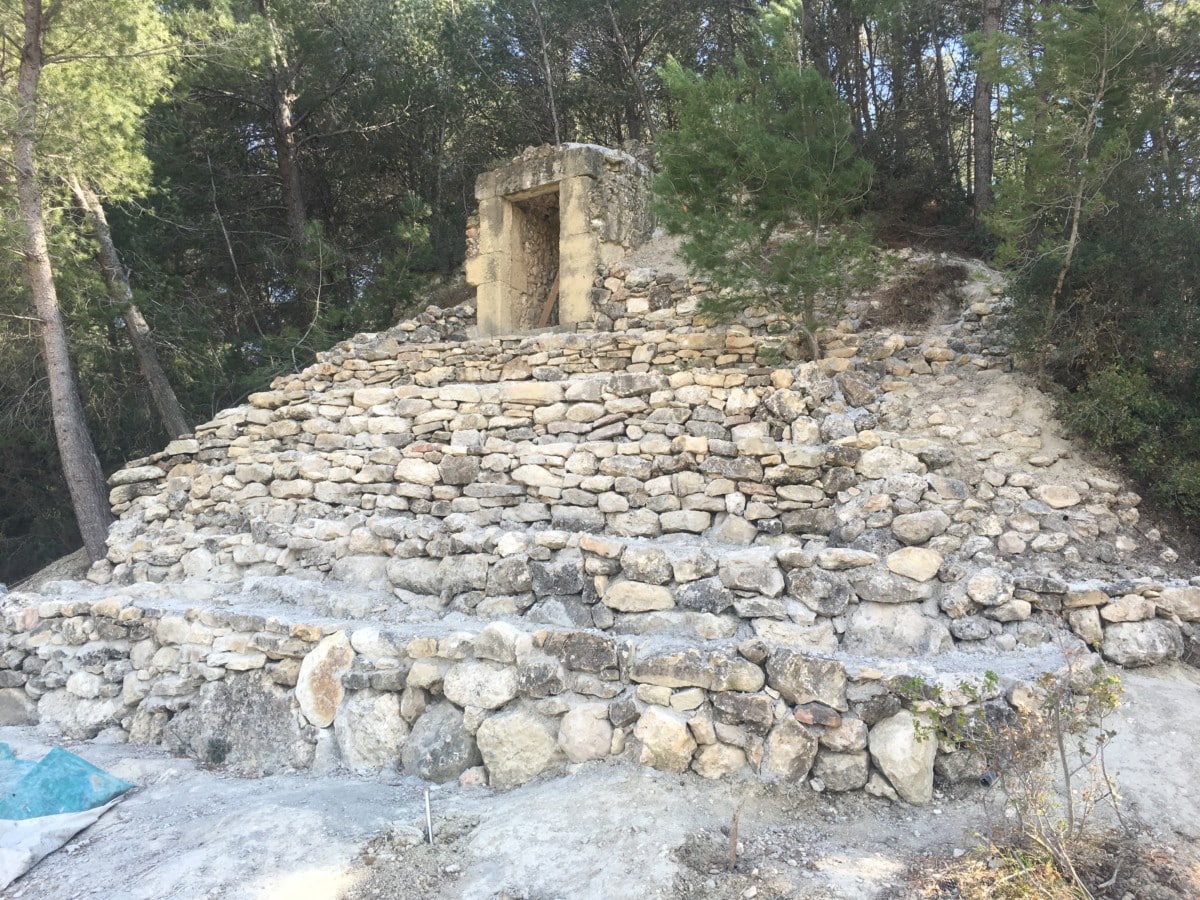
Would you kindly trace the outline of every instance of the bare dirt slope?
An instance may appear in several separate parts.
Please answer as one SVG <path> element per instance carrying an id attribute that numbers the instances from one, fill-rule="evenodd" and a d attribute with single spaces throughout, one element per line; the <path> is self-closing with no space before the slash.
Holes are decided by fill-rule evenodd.
<path id="1" fill-rule="evenodd" d="M 586 766 L 566 777 L 535 783 L 507 793 L 453 786 L 430 792 L 435 845 L 424 844 L 424 785 L 416 780 L 301 776 L 237 779 L 150 748 L 92 742 L 72 749 L 140 786 L 113 812 L 10 888 L 5 896 L 44 900 L 72 897 L 121 898 L 543 898 L 708 897 L 879 898 L 905 896 L 905 871 L 915 862 L 969 848 L 998 813 L 996 791 L 974 788 L 919 810 L 873 798 L 815 794 L 809 787 L 771 788 L 753 782 L 715 783 L 624 766 Z M 1200 859 L 1200 760 L 1192 749 L 1200 744 L 1200 674 L 1182 665 L 1124 675 L 1127 693 L 1111 755 L 1128 808 L 1156 831 L 1159 843 L 1192 860 Z M 0 737 L 28 756 L 47 749 L 53 737 L 32 729 L 0 729 Z M 729 826 L 739 805 L 737 865 L 729 872 Z M 1200 897 L 1200 869 L 1194 869 L 1196 894 Z"/>

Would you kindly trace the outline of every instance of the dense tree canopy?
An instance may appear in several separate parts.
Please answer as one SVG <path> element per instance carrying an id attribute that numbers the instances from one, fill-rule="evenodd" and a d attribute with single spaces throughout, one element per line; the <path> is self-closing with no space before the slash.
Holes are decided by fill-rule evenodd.
<path id="1" fill-rule="evenodd" d="M 105 470 L 162 446 L 167 434 L 131 338 L 129 306 L 112 291 L 91 207 L 71 187 L 73 180 L 98 198 L 131 290 L 188 422 L 202 421 L 350 332 L 386 327 L 427 288 L 458 271 L 476 175 L 526 146 L 557 140 L 672 144 L 687 127 L 685 83 L 714 84 L 765 63 L 760 17 L 784 8 L 795 21 L 782 87 L 835 108 L 854 156 L 874 174 L 852 211 L 884 242 L 918 242 L 999 257 L 1013 269 L 1021 345 L 1035 365 L 1065 386 L 1070 419 L 1158 485 L 1161 498 L 1200 514 L 1200 400 L 1197 212 L 1200 187 L 1200 4 L 1193 0 L 969 0 L 817 0 L 782 5 L 756 0 L 59 0 L 49 3 L 36 146 L 54 274 L 89 428 Z M 39 321 L 18 273 L 16 185 L 0 176 L 5 275 L 0 291 L 0 581 L 12 580 L 77 543 L 53 435 Z M 24 2 L 1 0 L 0 155 L 11 173 Z M 727 172 L 711 172 L 711 190 L 725 191 Z"/>

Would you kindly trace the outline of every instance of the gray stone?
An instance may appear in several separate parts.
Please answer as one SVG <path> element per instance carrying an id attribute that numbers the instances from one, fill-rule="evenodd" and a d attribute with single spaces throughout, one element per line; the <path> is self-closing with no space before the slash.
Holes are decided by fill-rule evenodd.
<path id="1" fill-rule="evenodd" d="M 871 728 L 868 738 L 868 747 L 873 760 L 903 800 L 916 805 L 928 804 L 932 800 L 934 764 L 937 751 L 937 740 L 932 723 L 926 716 L 919 717 L 905 709 L 878 722 Z"/>
<path id="2" fill-rule="evenodd" d="M 812 774 L 814 779 L 820 779 L 826 790 L 833 792 L 842 792 L 861 789 L 867 784 L 870 769 L 868 753 L 864 751 L 839 753 L 824 750 L 817 755 Z"/>
<path id="3" fill-rule="evenodd" d="M 37 706 L 23 689 L 14 687 L 0 689 L 0 726 L 20 726 L 37 724 L 38 720 Z"/>
<path id="4" fill-rule="evenodd" d="M 214 764 L 224 764 L 240 774 L 259 777 L 286 770 L 307 768 L 313 761 L 314 745 L 305 740 L 292 692 L 274 683 L 266 672 L 259 670 L 244 674 L 232 674 L 221 680 L 207 683 L 200 690 L 198 700 L 171 719 L 162 733 L 168 749 Z"/>
<path id="5" fill-rule="evenodd" d="M 400 752 L 410 729 L 400 714 L 400 699 L 398 694 L 367 690 L 355 692 L 345 700 L 334 722 L 334 731 L 342 761 L 352 772 L 365 773 L 395 767 L 400 759 Z"/>
<path id="6" fill-rule="evenodd" d="M 852 594 L 845 576 L 820 569 L 794 569 L 788 573 L 788 593 L 818 614 L 826 616 L 837 616 L 845 612 Z"/>
<path id="7" fill-rule="evenodd" d="M 617 665 L 616 646 L 613 639 L 605 635 L 583 632 L 557 632 L 547 636 L 543 648 L 545 653 L 556 658 L 569 669 L 597 674 L 616 669 Z"/>
<path id="8" fill-rule="evenodd" d="M 533 561 L 529 563 L 532 588 L 536 596 L 559 596 L 580 595 L 583 590 L 583 576 L 582 561 L 578 554 L 565 552 L 546 562 Z"/>
<path id="9" fill-rule="evenodd" d="M 767 683 L 781 694 L 786 701 L 793 704 L 817 702 L 839 710 L 847 710 L 845 669 L 837 661 L 805 655 L 787 647 L 777 647 L 771 651 L 766 663 Z"/>
<path id="10" fill-rule="evenodd" d="M 647 653 L 628 667 L 630 681 L 673 688 L 698 687 L 712 691 L 733 691 L 751 693 L 761 690 L 766 680 L 761 668 L 729 651 L 716 649 L 706 651 L 694 647 L 681 650 L 666 650 Z"/>
<path id="11" fill-rule="evenodd" d="M 443 692 L 446 698 L 460 707 L 475 707 L 488 710 L 497 709 L 516 697 L 518 692 L 517 670 L 511 666 L 486 661 L 468 660 L 456 664 L 445 675 L 443 681 Z"/>
<path id="12" fill-rule="evenodd" d="M 1179 626 L 1165 620 L 1154 620 L 1113 624 L 1104 629 L 1104 637 L 1100 647 L 1102 655 L 1113 662 L 1126 667 L 1140 667 L 1154 665 L 1181 657 L 1184 647 L 1183 639 Z"/>
<path id="13" fill-rule="evenodd" d="M 785 584 L 784 578 L 775 561 L 774 553 L 768 550 L 744 550 L 724 554 L 720 561 L 719 570 L 721 583 L 729 589 L 771 597 L 778 597 L 783 591 Z"/>
<path id="14" fill-rule="evenodd" d="M 628 579 L 653 585 L 665 585 L 672 580 L 672 568 L 667 553 L 656 547 L 629 545 L 621 556 L 621 568 Z"/>
<path id="15" fill-rule="evenodd" d="M 846 651 L 867 656 L 897 657 L 926 655 L 952 649 L 953 640 L 947 626 L 941 621 L 924 616 L 916 604 L 894 604 L 862 603 L 851 609 L 847 617 L 842 646 Z"/>
<path id="16" fill-rule="evenodd" d="M 917 602 L 927 599 L 933 595 L 934 585 L 900 577 L 888 571 L 876 569 L 861 569 L 850 575 L 850 582 L 855 592 L 862 601 L 878 603 L 904 603 Z"/>
<path id="17" fill-rule="evenodd" d="M 924 544 L 932 538 L 945 532 L 951 523 L 949 517 L 940 509 L 919 512 L 896 516 L 892 523 L 892 532 L 899 541 L 906 545 L 917 545 Z"/>
<path id="18" fill-rule="evenodd" d="M 674 589 L 677 606 L 710 614 L 720 614 L 733 605 L 734 596 L 721 582 L 718 578 L 710 577 L 684 583 Z"/>
<path id="19" fill-rule="evenodd" d="M 482 762 L 474 737 L 464 728 L 463 713 L 448 703 L 441 703 L 427 709 L 415 722 L 402 751 L 401 758 L 406 772 L 432 782 L 441 783 L 457 779 L 464 771 Z"/>

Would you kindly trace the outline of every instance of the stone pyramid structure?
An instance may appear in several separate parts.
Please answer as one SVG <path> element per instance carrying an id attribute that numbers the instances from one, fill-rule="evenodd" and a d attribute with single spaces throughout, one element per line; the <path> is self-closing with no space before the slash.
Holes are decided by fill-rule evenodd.
<path id="1" fill-rule="evenodd" d="M 1058 431 L 1048 399 L 1016 373 L 992 329 L 1004 306 L 1000 276 L 972 262 L 949 314 L 934 325 L 880 328 L 876 298 L 861 296 L 820 336 L 821 360 L 798 360 L 785 322 L 757 308 L 722 326 L 696 313 L 709 284 L 686 273 L 600 260 L 591 282 L 589 319 L 533 332 L 479 337 L 474 305 L 428 310 L 386 332 L 359 336 L 111 478 L 114 513 L 108 556 L 88 579 L 5 596 L 0 721 L 52 723 L 70 735 L 152 742 L 253 775 L 291 769 L 381 771 L 510 787 L 592 760 L 617 760 L 703 776 L 807 780 L 826 790 L 860 790 L 927 803 L 934 778 L 976 778 L 987 765 L 975 752 L 921 734 L 931 710 L 904 685 L 938 688 L 940 708 L 1032 709 L 1038 678 L 1085 670 L 1094 652 L 1127 667 L 1177 658 L 1196 643 L 1200 579 L 1138 514 L 1139 496 L 1080 458 Z"/>

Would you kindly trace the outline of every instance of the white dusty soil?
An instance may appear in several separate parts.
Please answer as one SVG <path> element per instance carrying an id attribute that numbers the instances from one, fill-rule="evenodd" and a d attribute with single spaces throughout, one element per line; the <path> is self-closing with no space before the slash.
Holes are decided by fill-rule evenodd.
<path id="1" fill-rule="evenodd" d="M 971 787 L 917 809 L 865 796 L 818 795 L 807 787 L 765 787 L 755 782 L 716 783 L 621 765 L 588 765 L 566 776 L 503 793 L 454 785 L 430 791 L 435 845 L 418 842 L 424 827 L 424 784 L 412 778 L 365 779 L 303 775 L 241 780 L 150 748 L 92 742 L 70 748 L 138 786 L 114 811 L 12 886 L 4 897 L 50 900 L 79 897 L 114 898 L 501 898 L 890 898 L 906 896 L 904 874 L 911 865 L 969 847 L 997 813 L 997 791 Z M 1124 674 L 1126 695 L 1109 758 L 1129 811 L 1153 830 L 1157 842 L 1194 861 L 1200 858 L 1200 715 L 1200 672 L 1180 665 Z M 35 729 L 4 728 L 0 735 L 24 756 L 47 750 L 54 738 Z M 740 804 L 738 865 L 729 872 L 729 825 Z M 1193 868 L 1196 895 L 1200 897 L 1200 868 Z"/>

